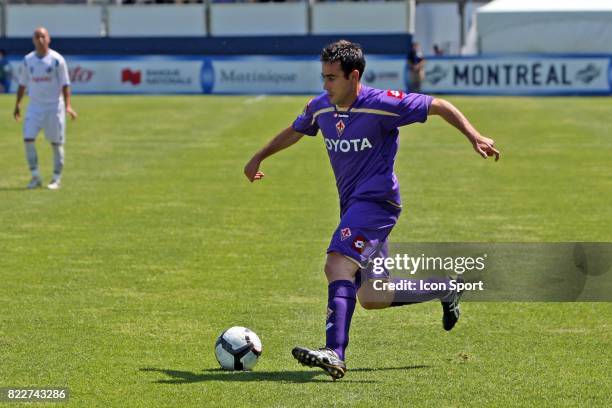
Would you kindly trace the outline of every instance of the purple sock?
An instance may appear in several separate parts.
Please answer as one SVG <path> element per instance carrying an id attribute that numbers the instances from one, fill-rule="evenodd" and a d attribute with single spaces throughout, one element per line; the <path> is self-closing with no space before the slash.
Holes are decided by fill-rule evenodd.
<path id="1" fill-rule="evenodd" d="M 394 298 L 393 302 L 390 306 L 392 307 L 424 302 L 437 299 L 444 301 L 453 292 L 448 289 L 450 278 L 446 277 L 431 277 L 426 279 L 409 279 L 415 283 L 415 290 L 396 290 L 394 294 Z M 447 289 L 445 290 L 420 289 L 419 287 L 420 281 L 422 281 L 430 284 L 433 283 L 442 283 L 446 284 Z M 405 281 L 408 279 L 393 278 L 391 281 L 398 284 L 401 281 Z"/>
<path id="2" fill-rule="evenodd" d="M 349 333 L 350 325 L 356 302 L 356 290 L 355 286 L 351 281 L 345 280 L 338 280 L 329 284 L 328 289 L 328 314 L 326 328 L 326 347 L 335 351 L 341 360 L 344 360 L 344 353 L 349 341 Z"/>

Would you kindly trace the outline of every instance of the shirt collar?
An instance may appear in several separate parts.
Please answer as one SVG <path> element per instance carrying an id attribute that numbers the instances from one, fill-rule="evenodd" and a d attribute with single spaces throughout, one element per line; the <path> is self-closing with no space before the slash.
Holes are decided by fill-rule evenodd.
<path id="1" fill-rule="evenodd" d="M 365 94 L 368 87 L 362 84 L 360 84 L 360 89 L 355 100 L 353 102 L 349 107 L 341 107 L 337 105 L 333 105 L 336 112 L 349 112 L 356 106 L 357 106 Z"/>

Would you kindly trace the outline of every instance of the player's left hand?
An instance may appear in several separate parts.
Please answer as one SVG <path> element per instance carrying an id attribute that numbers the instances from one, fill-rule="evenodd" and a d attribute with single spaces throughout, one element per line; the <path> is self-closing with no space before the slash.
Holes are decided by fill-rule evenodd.
<path id="1" fill-rule="evenodd" d="M 494 147 L 495 143 L 493 139 L 479 135 L 472 142 L 475 151 L 481 155 L 485 159 L 488 157 L 495 156 L 495 161 L 498 161 L 500 156 L 500 151 Z"/>
<path id="2" fill-rule="evenodd" d="M 69 106 L 67 107 L 66 108 L 66 113 L 70 116 L 72 120 L 75 120 L 77 117 L 77 113 Z"/>

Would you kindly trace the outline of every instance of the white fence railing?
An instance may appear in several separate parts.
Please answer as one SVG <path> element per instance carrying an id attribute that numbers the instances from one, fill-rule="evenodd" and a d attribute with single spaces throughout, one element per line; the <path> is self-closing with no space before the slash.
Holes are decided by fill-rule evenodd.
<path id="1" fill-rule="evenodd" d="M 143 5 L 91 4 L 31 5 L 2 3 L 2 18 L 0 24 L 0 33 L 7 38 L 29 37 L 37 26 L 46 26 L 54 37 L 75 37 L 186 36 L 235 36 L 268 35 L 343 34 L 408 33 L 413 0 L 384 2 L 356 2 L 323 3 L 309 2 L 268 3 L 214 3 L 175 5 Z"/>

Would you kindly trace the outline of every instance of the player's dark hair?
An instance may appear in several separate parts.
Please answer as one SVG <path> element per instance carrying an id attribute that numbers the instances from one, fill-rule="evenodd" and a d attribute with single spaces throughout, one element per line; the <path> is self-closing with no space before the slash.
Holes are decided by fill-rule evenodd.
<path id="1" fill-rule="evenodd" d="M 330 44 L 324 48 L 321 54 L 321 62 L 326 63 L 331 63 L 340 62 L 342 71 L 343 71 L 346 79 L 349 75 L 353 70 L 358 70 L 361 79 L 366 63 L 360 44 L 355 43 L 345 40 L 340 40 Z"/>

